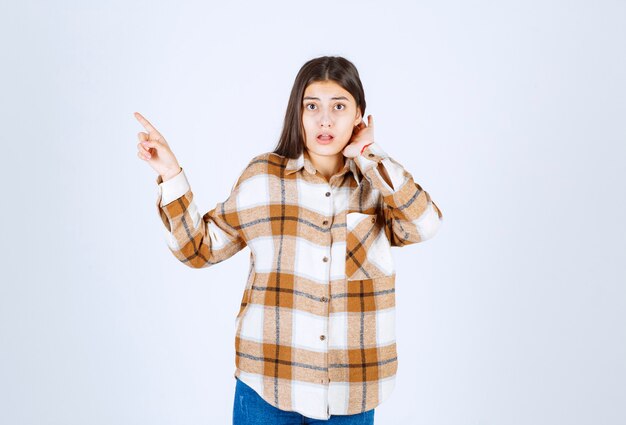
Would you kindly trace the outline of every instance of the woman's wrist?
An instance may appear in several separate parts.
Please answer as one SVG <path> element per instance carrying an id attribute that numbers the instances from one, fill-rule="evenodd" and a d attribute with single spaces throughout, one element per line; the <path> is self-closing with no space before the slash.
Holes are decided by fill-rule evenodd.
<path id="1" fill-rule="evenodd" d="M 362 154 L 364 150 L 364 149 L 373 143 L 375 142 L 370 142 L 366 144 L 361 148 L 360 154 Z"/>
<path id="2" fill-rule="evenodd" d="M 162 181 L 164 182 L 174 177 L 180 173 L 182 169 L 183 168 L 179 166 L 177 171 L 173 172 L 169 172 L 161 175 Z"/>

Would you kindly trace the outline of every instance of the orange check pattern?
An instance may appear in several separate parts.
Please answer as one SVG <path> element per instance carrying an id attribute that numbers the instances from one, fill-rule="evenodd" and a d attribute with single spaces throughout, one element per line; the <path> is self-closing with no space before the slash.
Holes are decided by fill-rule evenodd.
<path id="1" fill-rule="evenodd" d="M 163 223 L 167 245 L 177 259 L 191 268 L 204 268 L 224 261 L 247 246 L 250 250 L 250 268 L 236 323 L 235 350 L 235 374 L 272 405 L 283 410 L 296 411 L 310 418 L 327 419 L 332 415 L 354 414 L 375 408 L 392 392 L 397 368 L 395 329 L 395 269 L 390 248 L 422 242 L 434 236 L 442 221 L 442 213 L 430 196 L 397 161 L 387 155 L 378 143 L 371 143 L 356 158 L 345 158 L 344 169 L 327 180 L 316 171 L 306 151 L 298 158 L 286 158 L 273 153 L 265 153 L 254 157 L 240 174 L 228 198 L 203 215 L 198 210 L 184 170 L 167 182 L 157 177 L 158 191 L 157 208 Z M 391 185 L 382 177 L 381 168 L 386 172 Z"/>

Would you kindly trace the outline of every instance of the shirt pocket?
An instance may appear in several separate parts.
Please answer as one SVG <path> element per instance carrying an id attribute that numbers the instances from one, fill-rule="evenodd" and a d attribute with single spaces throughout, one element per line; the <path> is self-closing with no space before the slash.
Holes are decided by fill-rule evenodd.
<path id="1" fill-rule="evenodd" d="M 395 268 L 391 252 L 391 245 L 383 229 L 382 220 L 375 214 L 359 212 L 347 212 L 346 219 L 347 228 L 346 237 L 346 280 L 359 280 L 390 276 L 395 275 Z"/>

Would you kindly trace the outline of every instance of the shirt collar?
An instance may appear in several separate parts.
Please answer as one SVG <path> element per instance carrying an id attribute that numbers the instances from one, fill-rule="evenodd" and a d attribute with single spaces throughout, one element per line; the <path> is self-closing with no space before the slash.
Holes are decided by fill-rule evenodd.
<path id="1" fill-rule="evenodd" d="M 313 175 L 316 173 L 316 169 L 311 161 L 307 151 L 305 150 L 296 158 L 289 158 L 286 164 L 285 173 L 290 174 L 304 168 L 309 174 Z M 343 167 L 338 174 L 341 175 L 347 172 L 352 172 L 353 175 L 358 185 L 360 181 L 360 177 L 357 166 L 352 158 L 345 158 Z"/>

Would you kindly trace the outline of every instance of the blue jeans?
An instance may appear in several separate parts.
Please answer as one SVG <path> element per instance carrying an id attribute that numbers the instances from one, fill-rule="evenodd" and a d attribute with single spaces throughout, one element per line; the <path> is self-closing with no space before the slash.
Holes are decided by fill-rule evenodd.
<path id="1" fill-rule="evenodd" d="M 233 425 L 288 425 L 311 424 L 354 425 L 372 425 L 374 422 L 374 409 L 362 413 L 351 415 L 331 415 L 330 419 L 326 420 L 319 420 L 306 417 L 297 412 L 281 410 L 273 406 L 264 400 L 250 387 L 238 379 L 236 379 L 235 400 L 233 410 Z"/>

